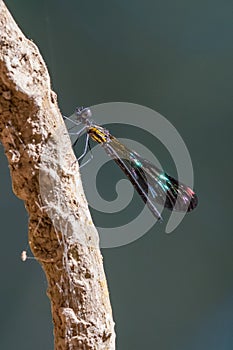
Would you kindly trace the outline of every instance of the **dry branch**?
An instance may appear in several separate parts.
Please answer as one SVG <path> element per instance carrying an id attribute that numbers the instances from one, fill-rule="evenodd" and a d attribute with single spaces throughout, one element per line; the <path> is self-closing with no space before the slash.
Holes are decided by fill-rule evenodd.
<path id="1" fill-rule="evenodd" d="M 102 259 L 98 245 L 98 236 L 91 219 L 82 187 L 77 165 L 57 104 L 55 93 L 51 90 L 49 74 L 42 58 L 36 46 L 23 35 L 6 8 L 4 3 L 0 0 L 0 137 L 9 163 L 14 193 L 23 200 L 29 215 L 29 241 L 32 252 L 43 267 L 48 281 L 48 295 L 51 301 L 52 314 L 54 325 L 55 349 L 59 350 L 70 349 L 115 349 L 115 341 L 114 326 L 106 281 L 103 268 Z"/>

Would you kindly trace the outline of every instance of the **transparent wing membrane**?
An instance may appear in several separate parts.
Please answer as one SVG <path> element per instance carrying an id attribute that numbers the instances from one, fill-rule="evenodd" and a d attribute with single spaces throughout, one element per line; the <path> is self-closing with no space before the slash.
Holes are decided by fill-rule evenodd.
<path id="1" fill-rule="evenodd" d="M 172 210 L 184 212 L 193 210 L 197 205 L 198 201 L 197 197 L 193 190 L 184 184 L 179 182 L 174 178 L 162 171 L 149 161 L 143 158 L 134 151 L 129 149 L 115 137 L 111 135 L 109 131 L 95 123 L 91 118 L 92 117 L 91 110 L 88 108 L 81 107 L 76 109 L 75 114 L 71 115 L 72 119 L 66 117 L 67 121 L 74 123 L 76 127 L 83 123 L 85 126 L 75 134 L 77 137 L 85 130 L 91 138 L 102 146 L 106 152 L 116 163 L 122 170 L 131 182 L 136 190 L 147 205 L 153 214 L 158 220 L 162 219 L 159 211 L 156 205 L 160 205 Z M 87 150 L 87 144 L 86 142 L 85 153 Z M 76 133 L 71 132 L 72 136 Z M 72 127 L 70 123 L 68 127 Z M 74 116 L 77 119 L 74 121 Z M 76 144 L 77 140 L 73 143 Z"/>

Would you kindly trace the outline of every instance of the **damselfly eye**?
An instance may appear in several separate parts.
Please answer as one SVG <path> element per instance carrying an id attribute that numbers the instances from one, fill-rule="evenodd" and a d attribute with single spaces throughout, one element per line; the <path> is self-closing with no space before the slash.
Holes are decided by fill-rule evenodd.
<path id="1" fill-rule="evenodd" d="M 92 113 L 90 109 L 91 108 L 85 107 L 87 108 L 83 107 L 77 107 L 76 109 L 76 113 L 77 115 L 82 117 L 84 119 L 90 119 L 88 118 L 92 117 Z"/>

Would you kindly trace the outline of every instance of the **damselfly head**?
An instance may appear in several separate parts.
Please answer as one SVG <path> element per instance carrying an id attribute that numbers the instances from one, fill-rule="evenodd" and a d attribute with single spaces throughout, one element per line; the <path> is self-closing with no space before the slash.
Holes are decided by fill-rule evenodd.
<path id="1" fill-rule="evenodd" d="M 78 121 L 88 126 L 90 126 L 92 123 L 93 122 L 91 118 L 92 117 L 92 113 L 90 108 L 89 107 L 85 107 L 81 106 L 76 108 L 75 113 L 77 117 L 77 121 Z"/>
<path id="2" fill-rule="evenodd" d="M 75 111 L 76 114 L 78 118 L 78 120 L 85 120 L 85 119 L 87 120 L 91 118 L 92 117 L 92 113 L 90 108 L 89 107 L 85 107 L 81 106 L 82 107 L 77 107 Z"/>

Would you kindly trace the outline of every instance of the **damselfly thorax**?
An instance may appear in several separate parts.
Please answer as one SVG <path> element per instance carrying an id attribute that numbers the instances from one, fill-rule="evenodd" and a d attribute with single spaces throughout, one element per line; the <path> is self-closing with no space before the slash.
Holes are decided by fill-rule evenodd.
<path id="1" fill-rule="evenodd" d="M 90 136 L 94 141 L 99 143 L 102 144 L 110 142 L 113 137 L 109 132 L 108 130 L 102 127 L 98 126 L 99 127 L 89 126 L 87 131 Z"/>

